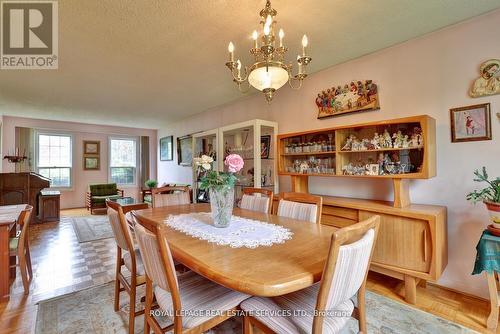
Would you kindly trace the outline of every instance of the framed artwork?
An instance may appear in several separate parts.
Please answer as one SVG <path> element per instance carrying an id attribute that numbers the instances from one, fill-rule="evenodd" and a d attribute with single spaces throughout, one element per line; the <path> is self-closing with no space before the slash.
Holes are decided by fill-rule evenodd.
<path id="1" fill-rule="evenodd" d="M 318 111 L 318 119 L 326 118 L 353 112 L 357 112 L 380 109 L 378 90 L 377 85 L 371 80 L 367 80 L 363 81 L 353 81 L 347 84 L 335 86 L 324 90 L 317 94 L 315 101 Z"/>
<path id="2" fill-rule="evenodd" d="M 379 164 L 369 164 L 368 169 L 368 175 L 379 175 L 379 168 L 380 168 Z"/>
<path id="3" fill-rule="evenodd" d="M 482 104 L 450 109 L 451 127 L 451 136 L 452 142 L 462 142 L 473 141 L 490 140 L 492 139 L 491 126 L 491 120 L 490 103 Z"/>
<path id="4" fill-rule="evenodd" d="M 85 156 L 84 159 L 84 170 L 99 170 L 100 168 L 100 158 L 97 156 Z"/>
<path id="5" fill-rule="evenodd" d="M 160 139 L 160 144 L 159 142 L 160 148 L 160 161 L 169 161 L 173 160 L 173 136 L 168 136 Z"/>
<path id="6" fill-rule="evenodd" d="M 178 160 L 178 164 L 182 166 L 191 166 L 192 164 L 192 138 L 191 134 L 186 136 L 180 137 L 177 138 L 177 148 Z"/>
<path id="7" fill-rule="evenodd" d="M 270 153 L 271 136 L 269 135 L 263 135 L 265 136 L 261 136 L 261 159 L 269 159 Z"/>
<path id="8" fill-rule="evenodd" d="M 84 154 L 100 155 L 100 141 L 83 141 L 84 149 Z"/>
<path id="9" fill-rule="evenodd" d="M 490 95 L 500 94 L 500 59 L 489 59 L 481 64 L 479 68 L 479 77 L 473 83 L 469 91 L 469 95 L 472 97 L 478 97 Z"/>

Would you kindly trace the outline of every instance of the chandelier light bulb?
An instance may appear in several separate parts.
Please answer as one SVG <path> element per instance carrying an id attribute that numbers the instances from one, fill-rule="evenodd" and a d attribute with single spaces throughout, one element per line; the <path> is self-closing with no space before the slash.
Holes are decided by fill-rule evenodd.
<path id="1" fill-rule="evenodd" d="M 270 32 L 270 27 L 266 24 L 264 27 L 264 35 L 268 36 Z"/>
<path id="2" fill-rule="evenodd" d="M 284 33 L 283 29 L 280 29 L 279 32 L 280 43 L 280 47 L 283 47 L 283 39 L 285 34 Z"/>
<path id="3" fill-rule="evenodd" d="M 231 53 L 235 52 L 234 51 L 234 46 L 232 42 L 230 42 L 228 46 L 228 51 Z"/>
<path id="4" fill-rule="evenodd" d="M 240 70 L 242 66 L 241 62 L 238 58 L 237 63 L 237 69 Z"/>
<path id="5" fill-rule="evenodd" d="M 303 56 L 307 55 L 306 54 L 306 48 L 308 44 L 308 39 L 306 35 L 304 35 L 302 39 L 303 52 Z"/>
<path id="6" fill-rule="evenodd" d="M 252 37 L 254 41 L 254 49 L 257 49 L 258 47 L 258 43 L 257 38 L 258 40 L 258 34 L 256 30 L 254 30 L 252 36 Z"/>
<path id="7" fill-rule="evenodd" d="M 268 15 L 266 19 L 265 25 L 271 26 L 271 25 L 273 21 L 271 15 Z"/>

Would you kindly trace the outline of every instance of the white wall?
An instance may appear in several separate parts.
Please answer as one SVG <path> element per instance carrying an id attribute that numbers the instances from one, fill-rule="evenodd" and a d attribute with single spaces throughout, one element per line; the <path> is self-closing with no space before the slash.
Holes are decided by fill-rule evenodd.
<path id="1" fill-rule="evenodd" d="M 88 189 L 89 184 L 108 183 L 108 138 L 114 136 L 150 136 L 150 156 L 155 158 L 157 146 L 157 131 L 155 130 L 89 124 L 70 122 L 53 121 L 14 117 L 7 116 L 3 116 L 2 141 L 2 148 L 4 152 L 12 151 L 16 148 L 15 137 L 15 127 L 35 128 L 33 129 L 58 131 L 73 134 L 73 181 L 72 188 L 61 190 L 61 208 L 73 208 L 85 206 L 85 193 Z M 83 140 L 95 140 L 100 141 L 100 170 L 92 171 L 86 171 L 83 167 Z M 131 186 L 126 188 L 120 187 L 124 190 L 125 196 L 130 196 L 138 199 L 142 184 L 137 184 L 137 186 Z M 152 159 L 150 166 L 150 178 L 156 178 L 157 167 L 155 159 Z M 3 159 L 3 172 L 14 172 L 14 165 Z"/>
<path id="2" fill-rule="evenodd" d="M 437 177 L 427 180 L 411 181 L 411 196 L 414 203 L 445 205 L 448 209 L 449 264 L 439 283 L 446 286 L 478 295 L 487 296 L 486 282 L 483 276 L 471 276 L 474 262 L 476 243 L 488 220 L 487 214 L 482 205 L 473 206 L 465 200 L 465 194 L 479 186 L 472 181 L 473 170 L 486 165 L 493 176 L 500 176 L 500 122 L 496 115 L 500 108 L 500 95 L 473 99 L 468 97 L 467 92 L 471 83 L 477 76 L 480 63 L 490 58 L 500 58 L 500 10 L 396 46 L 328 69 L 310 76 L 300 91 L 293 91 L 288 88 L 280 89 L 271 105 L 267 106 L 263 96 L 258 94 L 225 106 L 204 112 L 159 131 L 159 136 L 172 135 L 177 136 L 217 127 L 235 122 L 256 118 L 273 120 L 279 122 L 279 132 L 282 133 L 424 114 L 428 114 L 437 120 Z M 382 110 L 355 114 L 320 120 L 316 119 L 315 96 L 319 91 L 331 86 L 349 82 L 353 80 L 373 79 L 378 85 Z M 493 141 L 451 143 L 449 108 L 491 102 Z M 383 199 L 392 199 L 392 188 L 389 180 L 373 180 L 345 178 L 326 178 L 312 177 L 309 182 L 310 192 L 318 194 Z M 179 166 L 174 162 L 158 162 L 158 175 L 160 182 L 191 182 L 190 168 Z M 289 179 L 281 177 L 280 190 L 289 190 Z M 310 50 L 314 60 L 314 44 Z"/>

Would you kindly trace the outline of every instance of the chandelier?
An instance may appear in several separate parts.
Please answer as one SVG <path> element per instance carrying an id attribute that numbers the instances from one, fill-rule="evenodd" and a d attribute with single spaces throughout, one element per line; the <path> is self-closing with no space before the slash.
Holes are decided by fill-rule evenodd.
<path id="1" fill-rule="evenodd" d="M 253 48 L 250 49 L 250 53 L 254 58 L 254 63 L 249 67 L 245 66 L 242 70 L 242 64 L 239 59 L 235 61 L 234 52 L 234 46 L 231 41 L 228 46 L 229 56 L 229 61 L 225 64 L 231 72 L 234 81 L 237 85 L 239 90 L 243 92 L 242 84 L 246 82 L 258 90 L 263 92 L 268 103 L 272 101 L 275 91 L 280 88 L 288 82 L 293 89 L 299 89 L 302 85 L 303 80 L 307 77 L 306 68 L 312 59 L 306 53 L 308 42 L 307 36 L 305 34 L 302 39 L 302 54 L 297 56 L 298 74 L 292 75 L 293 63 L 286 64 L 285 55 L 288 50 L 283 44 L 284 34 L 283 28 L 278 31 L 279 42 L 277 43 L 275 34 L 277 21 L 274 19 L 277 14 L 276 10 L 272 8 L 270 0 L 267 1 L 264 9 L 260 11 L 262 30 L 261 34 L 254 30 L 252 36 L 254 43 Z"/>

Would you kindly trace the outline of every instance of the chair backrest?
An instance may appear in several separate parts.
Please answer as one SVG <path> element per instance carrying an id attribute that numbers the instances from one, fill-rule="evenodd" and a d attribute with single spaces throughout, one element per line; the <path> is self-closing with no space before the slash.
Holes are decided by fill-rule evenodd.
<path id="1" fill-rule="evenodd" d="M 28 231 L 29 233 L 29 225 L 31 218 L 33 208 L 31 205 L 27 205 L 26 208 L 21 211 L 19 215 L 17 220 L 17 224 L 19 225 L 21 233 L 20 234 L 18 244 L 18 253 L 23 253 L 27 242 L 28 242 L 29 238 Z"/>
<path id="2" fill-rule="evenodd" d="M 165 226 L 148 219 L 144 219 L 138 216 L 132 210 L 132 214 L 135 218 L 137 222 L 135 226 L 135 233 L 137 242 L 143 261 L 147 277 L 151 280 L 153 284 L 171 293 L 173 303 L 174 321 L 178 321 L 177 315 L 181 309 L 181 305 L 179 287 L 174 264 L 170 249 L 165 236 Z"/>
<path id="3" fill-rule="evenodd" d="M 266 213 L 271 213 L 271 210 L 273 202 L 273 193 L 271 190 L 259 188 L 243 188 L 243 194 L 240 205 L 241 208 L 244 209 Z"/>
<path id="4" fill-rule="evenodd" d="M 132 235 L 121 206 L 114 202 L 110 201 L 106 201 L 107 209 L 107 215 L 111 226 L 117 246 L 126 251 L 130 252 L 131 257 L 135 257 Z"/>
<path id="5" fill-rule="evenodd" d="M 335 307 L 351 299 L 362 287 L 362 293 L 364 293 L 369 266 L 378 233 L 380 218 L 379 216 L 374 216 L 356 224 L 340 229 L 333 233 L 327 260 L 324 268 L 316 306 L 317 314 L 322 314 L 320 311 L 335 310 Z M 313 333 L 322 333 L 323 320 L 323 316 L 315 316 L 313 322 Z"/>
<path id="6" fill-rule="evenodd" d="M 280 200 L 278 206 L 277 215 L 280 216 L 317 223 L 320 222 L 322 207 L 322 197 L 303 193 L 287 192 L 289 193 L 281 193 Z"/>
<path id="7" fill-rule="evenodd" d="M 109 184 L 97 184 L 89 185 L 89 189 L 91 194 L 91 196 L 103 196 L 116 195 L 117 193 L 117 184 L 115 183 L 111 183 Z"/>
<path id="8" fill-rule="evenodd" d="M 165 186 L 167 187 L 156 188 L 152 189 L 152 207 L 155 208 L 160 207 L 177 205 L 190 204 L 190 200 L 189 187 L 185 186 Z"/>

